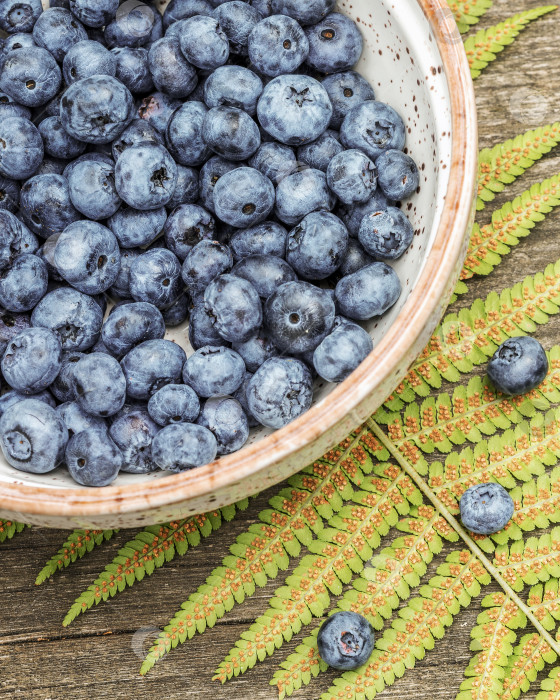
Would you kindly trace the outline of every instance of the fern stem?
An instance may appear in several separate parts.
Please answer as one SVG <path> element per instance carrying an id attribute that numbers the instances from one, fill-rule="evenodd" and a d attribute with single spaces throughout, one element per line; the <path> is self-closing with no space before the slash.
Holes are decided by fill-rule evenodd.
<path id="1" fill-rule="evenodd" d="M 560 656 L 560 645 L 542 625 L 530 609 L 515 592 L 480 548 L 458 521 L 428 486 L 423 479 L 395 447 L 375 421 L 370 418 L 367 422 L 376 437 L 386 448 L 402 468 L 454 529 L 469 548 L 475 554 L 508 596 L 527 617 L 542 637 L 556 653 Z"/>

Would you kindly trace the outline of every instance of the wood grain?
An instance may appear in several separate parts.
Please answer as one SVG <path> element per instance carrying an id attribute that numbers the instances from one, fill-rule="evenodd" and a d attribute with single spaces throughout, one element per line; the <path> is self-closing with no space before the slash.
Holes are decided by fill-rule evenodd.
<path id="1" fill-rule="evenodd" d="M 266 609 L 267 601 L 283 578 L 272 582 L 204 634 L 170 653 L 145 679 L 138 675 L 143 638 L 147 645 L 185 599 L 220 562 L 237 534 L 252 522 L 271 494 L 263 494 L 240 517 L 183 557 L 179 557 L 130 590 L 77 619 L 67 630 L 60 623 L 69 606 L 132 533 L 124 531 L 83 560 L 39 587 L 33 585 L 37 572 L 62 543 L 65 532 L 31 529 L 0 547 L 0 699 L 75 700 L 149 698 L 180 698 L 204 700 L 273 700 L 277 693 L 267 684 L 279 662 L 301 641 L 306 630 L 250 672 L 223 687 L 210 681 L 213 671 L 245 628 Z M 476 82 L 481 146 L 488 146 L 538 125 L 560 119 L 560 55 L 557 47 L 559 15 L 553 12 L 528 28 Z M 478 599 L 468 609 L 461 612 L 441 643 L 390 689 L 377 696 L 380 700 L 452 700 L 458 691 L 469 656 L 470 631 L 480 610 Z M 454 309 L 469 305 L 476 298 L 504 288 L 560 258 L 559 211 L 535 228 L 530 237 L 522 241 L 489 278 L 471 280 L 468 294 L 460 298 Z M 556 149 L 485 210 L 478 220 L 487 222 L 493 209 L 545 177 L 560 172 L 560 149 Z M 497 0 L 481 25 L 486 27 L 520 10 L 538 6 L 538 0 Z M 316 700 L 335 676 L 328 672 L 295 695 L 299 700 Z M 560 338 L 560 316 L 537 330 L 536 336 L 548 348 Z M 524 697 L 533 700 L 538 692 L 538 681 Z"/>

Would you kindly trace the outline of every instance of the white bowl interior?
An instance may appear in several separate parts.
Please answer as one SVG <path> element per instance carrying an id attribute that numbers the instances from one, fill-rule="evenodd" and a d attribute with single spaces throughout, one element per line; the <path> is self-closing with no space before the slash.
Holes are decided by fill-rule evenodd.
<path id="1" fill-rule="evenodd" d="M 341 0 L 337 9 L 357 21 L 364 37 L 364 51 L 356 69 L 370 81 L 379 100 L 389 103 L 403 117 L 407 130 L 406 150 L 415 160 L 420 170 L 420 191 L 404 203 L 403 207 L 415 229 L 414 241 L 404 256 L 393 264 L 403 285 L 403 291 L 397 303 L 386 315 L 365 325 L 375 344 L 380 340 L 399 314 L 421 273 L 438 228 L 450 174 L 451 156 L 451 116 L 449 91 L 437 45 L 428 22 L 416 0 L 401 0 L 397 3 L 387 0 Z M 0 453 L 0 482 L 72 489 L 78 487 L 63 466 L 45 475 L 26 474 L 10 467 Z M 158 471 L 148 475 L 121 474 L 113 485 L 123 485 L 167 477 L 167 472 Z M 190 356 L 193 350 L 188 341 L 187 324 L 167 331 L 166 337 L 180 344 Z M 325 400 L 335 385 L 320 380 L 315 383 L 314 404 Z M 258 441 L 272 431 L 265 428 L 252 430 L 248 444 Z M 48 7 L 48 0 L 42 3 Z"/>

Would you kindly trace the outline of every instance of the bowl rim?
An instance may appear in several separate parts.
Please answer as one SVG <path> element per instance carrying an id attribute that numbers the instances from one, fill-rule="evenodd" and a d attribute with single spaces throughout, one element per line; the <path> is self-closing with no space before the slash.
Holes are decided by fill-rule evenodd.
<path id="1" fill-rule="evenodd" d="M 233 454 L 196 469 L 141 483 L 99 488 L 57 488 L 17 483 L 0 482 L 0 510 L 26 515 L 78 517 L 109 514 L 127 514 L 209 496 L 214 492 L 273 468 L 341 421 L 390 376 L 398 372 L 398 365 L 421 335 L 433 312 L 434 306 L 445 294 L 454 265 L 460 256 L 471 217 L 478 159 L 477 121 L 473 85 L 463 43 L 446 0 L 416 0 L 426 16 L 437 43 L 448 84 L 451 103 L 452 133 L 451 166 L 443 210 L 432 248 L 418 281 L 391 327 L 373 351 L 350 376 L 329 394 L 329 401 L 321 401 L 292 423 Z M 406 317 L 414 319 L 414 323 L 406 323 Z"/>

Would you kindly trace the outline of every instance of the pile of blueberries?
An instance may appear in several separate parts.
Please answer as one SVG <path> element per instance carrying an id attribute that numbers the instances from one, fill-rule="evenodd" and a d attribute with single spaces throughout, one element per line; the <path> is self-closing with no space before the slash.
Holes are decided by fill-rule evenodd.
<path id="1" fill-rule="evenodd" d="M 342 382 L 372 350 L 372 339 L 359 323 L 384 314 L 398 300 L 402 285 L 389 263 L 403 255 L 415 235 L 411 223 L 396 205 L 419 189 L 419 169 L 405 150 L 405 125 L 393 107 L 376 100 L 372 86 L 352 68 L 362 54 L 363 40 L 356 23 L 335 11 L 335 0 L 171 0 L 162 16 L 155 3 L 132 0 L 53 0 L 44 12 L 40 0 L 1 0 L 0 11 L 0 131 L 0 367 L 8 391 L 0 397 L 0 441 L 7 462 L 23 472 L 46 473 L 64 463 L 77 483 L 99 487 L 111 483 L 120 471 L 139 474 L 161 469 L 177 472 L 204 464 L 243 447 L 252 426 L 282 427 L 311 407 L 314 377 Z M 192 356 L 163 335 L 188 319 Z"/>

